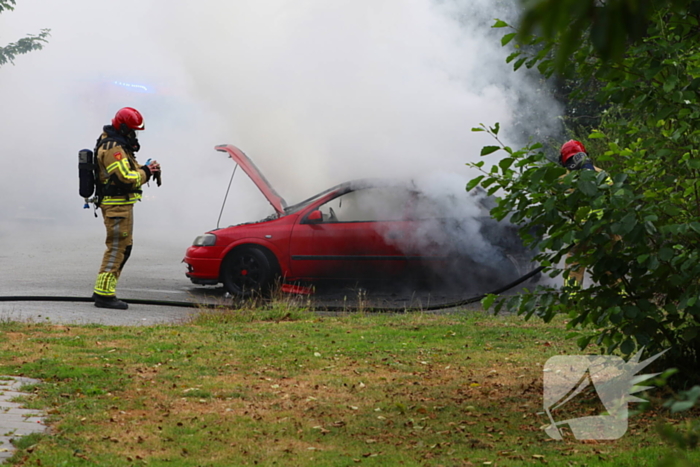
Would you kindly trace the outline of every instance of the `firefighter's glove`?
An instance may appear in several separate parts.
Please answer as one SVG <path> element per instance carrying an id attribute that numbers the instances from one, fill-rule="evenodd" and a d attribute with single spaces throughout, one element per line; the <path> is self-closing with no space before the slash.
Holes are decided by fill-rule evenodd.
<path id="1" fill-rule="evenodd" d="M 161 169 L 160 164 L 156 161 L 152 161 L 146 166 L 150 174 L 156 182 L 157 186 L 161 186 Z"/>

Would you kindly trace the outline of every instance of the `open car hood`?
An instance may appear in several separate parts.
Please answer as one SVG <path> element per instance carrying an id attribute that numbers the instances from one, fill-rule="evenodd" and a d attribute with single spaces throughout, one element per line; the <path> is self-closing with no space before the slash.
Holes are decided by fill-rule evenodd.
<path id="1" fill-rule="evenodd" d="M 277 193 L 272 187 L 253 162 L 248 157 L 245 153 L 238 148 L 232 145 L 219 145 L 214 148 L 218 151 L 228 153 L 230 158 L 234 160 L 244 171 L 250 178 L 267 199 L 278 215 L 283 215 L 287 206 L 286 201 L 281 197 Z"/>

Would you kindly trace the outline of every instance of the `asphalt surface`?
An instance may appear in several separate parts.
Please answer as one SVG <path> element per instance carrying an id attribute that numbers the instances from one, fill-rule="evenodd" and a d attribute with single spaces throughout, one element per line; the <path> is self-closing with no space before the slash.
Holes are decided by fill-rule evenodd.
<path id="1" fill-rule="evenodd" d="M 75 233 L 45 225 L 30 225 L 0 232 L 0 296 L 45 296 L 90 297 L 104 248 L 102 232 Z M 118 296 L 125 298 L 196 302 L 207 298 L 193 290 L 192 285 L 185 276 L 185 266 L 181 263 L 187 244 L 177 246 L 160 241 L 156 235 L 148 235 L 135 242 L 134 251 L 124 270 L 118 288 Z M 186 319 L 197 310 L 163 306 L 132 305 L 124 311 L 98 309 L 91 303 L 49 302 L 18 302 L 0 302 L 0 319 L 24 321 L 45 321 L 64 324 L 143 325 L 178 322 Z"/>

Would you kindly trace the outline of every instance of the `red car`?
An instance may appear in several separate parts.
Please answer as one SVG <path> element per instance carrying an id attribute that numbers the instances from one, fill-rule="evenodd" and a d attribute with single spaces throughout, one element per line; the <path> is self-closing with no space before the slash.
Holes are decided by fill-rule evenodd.
<path id="1" fill-rule="evenodd" d="M 468 220 L 472 227 L 465 228 L 464 220 L 453 217 L 439 203 L 407 184 L 370 180 L 352 181 L 335 186 L 291 207 L 274 190 L 250 159 L 239 149 L 231 145 L 216 146 L 217 151 L 226 152 L 246 172 L 272 205 L 276 213 L 261 221 L 212 230 L 196 239 L 186 253 L 187 275 L 195 285 L 215 285 L 221 283 L 232 295 L 245 296 L 267 289 L 278 280 L 290 283 L 334 279 L 351 280 L 396 279 L 419 275 L 427 271 L 445 280 L 456 279 L 461 283 L 480 282 L 491 291 L 497 283 L 520 277 L 527 259 L 514 227 L 502 225 L 490 219 L 484 206 L 481 218 Z"/>

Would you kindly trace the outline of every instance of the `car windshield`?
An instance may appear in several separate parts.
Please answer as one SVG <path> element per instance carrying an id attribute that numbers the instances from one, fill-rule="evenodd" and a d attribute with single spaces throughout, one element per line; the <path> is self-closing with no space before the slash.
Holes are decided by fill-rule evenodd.
<path id="1" fill-rule="evenodd" d="M 300 210 L 306 207 L 319 199 L 329 193 L 339 188 L 339 185 L 328 189 L 322 192 L 315 195 L 314 196 L 294 205 L 285 208 L 285 214 L 291 214 Z"/>

